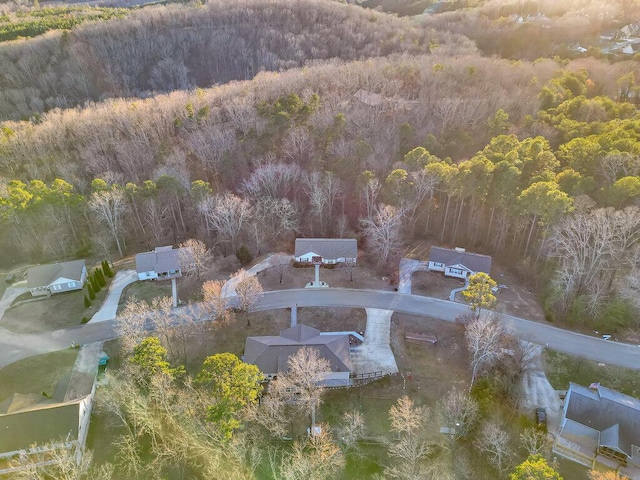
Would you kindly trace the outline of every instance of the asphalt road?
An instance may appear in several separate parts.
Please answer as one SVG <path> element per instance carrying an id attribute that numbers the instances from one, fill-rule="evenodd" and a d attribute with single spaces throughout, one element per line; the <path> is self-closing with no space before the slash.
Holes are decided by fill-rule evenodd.
<path id="1" fill-rule="evenodd" d="M 300 307 L 336 307 L 377 308 L 451 321 L 469 309 L 466 305 L 433 298 L 383 291 L 328 288 L 273 291 L 265 293 L 255 306 L 254 310 L 260 311 L 290 307 L 296 304 Z M 504 320 L 514 335 L 522 339 L 570 354 L 604 363 L 640 370 L 640 347 L 597 338 L 556 328 L 550 325 L 530 321 L 525 319 L 504 315 Z M 57 350 L 69 347 L 71 343 L 82 344 L 115 338 L 113 321 L 106 321 L 43 334 L 15 335 L 0 329 L 0 368 L 20 359 L 33 355 Z M 186 306 L 192 310 L 194 316 L 199 314 L 197 306 Z"/>

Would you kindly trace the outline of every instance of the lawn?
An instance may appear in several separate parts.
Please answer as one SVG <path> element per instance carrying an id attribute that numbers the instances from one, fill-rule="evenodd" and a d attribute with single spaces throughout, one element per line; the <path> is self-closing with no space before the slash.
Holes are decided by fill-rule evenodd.
<path id="1" fill-rule="evenodd" d="M 546 374 L 549 381 L 554 388 L 560 390 L 567 390 L 570 381 L 588 387 L 591 383 L 599 382 L 604 386 L 635 397 L 640 397 L 640 371 L 608 365 L 571 356 L 551 350 L 546 350 L 543 356 L 543 361 Z"/>
<path id="2" fill-rule="evenodd" d="M 84 317 L 90 319 L 99 309 L 106 296 L 111 279 L 107 278 L 107 285 L 96 294 L 96 299 L 92 301 L 92 305 L 86 309 L 84 305 L 84 298 L 87 292 L 86 287 L 82 290 L 55 294 L 50 297 L 40 297 L 41 299 L 26 302 L 13 306 L 6 311 L 0 320 L 0 325 L 10 331 L 16 333 L 23 334 L 47 332 L 80 325 Z"/>
<path id="3" fill-rule="evenodd" d="M 172 296 L 172 291 L 171 282 L 140 281 L 142 282 L 136 282 L 127 286 L 121 296 L 118 308 L 118 314 L 122 311 L 130 300 L 144 301 L 150 303 L 155 298 Z M 178 282 L 178 291 L 180 295 L 180 282 Z"/>
<path id="4" fill-rule="evenodd" d="M 30 357 L 11 364 L 0 370 L 0 402 L 9 397 L 14 393 L 20 393 L 24 394 L 31 393 L 40 394 L 44 391 L 51 396 L 54 392 L 57 384 L 61 377 L 72 370 L 78 353 L 77 349 L 67 349 L 59 351 Z"/>

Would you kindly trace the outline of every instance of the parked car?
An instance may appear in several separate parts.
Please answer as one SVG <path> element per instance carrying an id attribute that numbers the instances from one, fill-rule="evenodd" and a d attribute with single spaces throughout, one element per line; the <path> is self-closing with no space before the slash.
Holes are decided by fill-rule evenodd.
<path id="1" fill-rule="evenodd" d="M 537 408 L 536 411 L 536 421 L 538 426 L 541 427 L 546 427 L 547 423 L 547 418 L 546 409 L 544 408 Z"/>

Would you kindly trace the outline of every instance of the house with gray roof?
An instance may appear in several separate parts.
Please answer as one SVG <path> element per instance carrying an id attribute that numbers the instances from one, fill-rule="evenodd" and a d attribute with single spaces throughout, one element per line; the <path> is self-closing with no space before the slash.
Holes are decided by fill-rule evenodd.
<path id="1" fill-rule="evenodd" d="M 135 259 L 136 263 L 136 270 L 139 280 L 167 280 L 181 277 L 183 272 L 185 260 L 188 256 L 186 250 L 181 248 L 175 249 L 171 246 L 164 246 L 160 247 L 156 247 L 153 251 L 140 253 L 136 255 Z"/>
<path id="2" fill-rule="evenodd" d="M 81 346 L 72 371 L 60 379 L 55 392 L 51 398 L 36 394 L 15 393 L 0 403 L 0 459 L 9 458 L 21 452 L 32 453 L 45 451 L 50 448 L 78 448 L 80 452 L 86 443 L 95 389 L 95 383 L 103 342 L 97 342 Z M 0 467 L 0 475 L 14 471 L 10 468 L 4 470 Z"/>
<path id="3" fill-rule="evenodd" d="M 321 263 L 325 264 L 350 263 L 355 263 L 357 260 L 357 239 L 337 239 L 315 238 L 298 238 L 295 242 L 295 261 L 302 263 Z"/>
<path id="4" fill-rule="evenodd" d="M 557 454 L 592 468 L 596 462 L 617 468 L 631 478 L 640 478 L 640 399 L 635 398 L 597 384 L 592 384 L 592 389 L 571 382 L 565 400 L 559 431 L 553 449 Z"/>
<path id="5" fill-rule="evenodd" d="M 84 259 L 72 261 L 36 266 L 29 268 L 27 272 L 27 286 L 33 296 L 42 296 L 82 289 L 87 277 L 87 271 Z"/>
<path id="6" fill-rule="evenodd" d="M 468 252 L 461 248 L 449 249 L 435 246 L 431 247 L 428 264 L 428 270 L 442 272 L 447 276 L 465 279 L 476 273 L 483 272 L 490 275 L 492 261 L 492 257 L 484 255 Z"/>
<path id="7" fill-rule="evenodd" d="M 321 333 L 318 329 L 300 324 L 281 331 L 279 336 L 262 336 L 248 337 L 245 344 L 244 361 L 257 366 L 264 375 L 270 379 L 274 377 L 279 373 L 286 372 L 288 368 L 288 358 L 304 347 L 312 347 L 317 349 L 321 357 L 329 360 L 331 371 L 326 372 L 321 383 L 327 386 L 345 386 L 350 384 L 350 376 L 352 369 L 350 354 L 348 334 Z"/>

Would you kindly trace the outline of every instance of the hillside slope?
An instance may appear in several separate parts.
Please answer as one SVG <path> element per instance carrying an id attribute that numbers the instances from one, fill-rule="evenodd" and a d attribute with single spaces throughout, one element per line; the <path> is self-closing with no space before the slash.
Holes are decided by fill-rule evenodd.
<path id="1" fill-rule="evenodd" d="M 132 12 L 124 19 L 83 24 L 67 33 L 53 32 L 31 39 L 0 44 L 0 120 L 27 118 L 56 107 L 66 108 L 107 97 L 148 96 L 152 93 L 209 86 L 234 80 L 249 79 L 261 71 L 279 71 L 316 61 L 333 59 L 356 60 L 393 54 L 427 54 L 432 43 L 457 43 L 461 52 L 475 49 L 467 39 L 448 34 L 438 36 L 430 30 L 416 28 L 411 21 L 334 2 L 303 0 L 242 0 L 237 2 L 212 1 L 201 7 L 172 5 L 146 8 Z"/>

